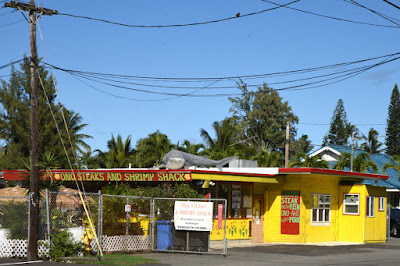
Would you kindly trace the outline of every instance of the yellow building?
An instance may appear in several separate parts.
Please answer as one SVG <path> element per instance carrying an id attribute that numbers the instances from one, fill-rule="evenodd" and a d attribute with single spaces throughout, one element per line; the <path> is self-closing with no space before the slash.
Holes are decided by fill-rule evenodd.
<path id="1" fill-rule="evenodd" d="M 216 185 L 208 187 L 206 193 L 211 193 L 212 198 L 228 198 L 227 223 L 226 235 L 228 239 L 250 239 L 254 242 L 280 242 L 297 243 L 330 242 L 336 241 L 361 243 L 378 242 L 386 242 L 386 192 L 384 187 L 378 187 L 361 183 L 364 179 L 375 180 L 387 179 L 388 176 L 332 170 L 309 168 L 240 168 L 232 169 L 228 168 L 222 172 L 205 169 L 191 171 L 193 180 L 205 180 Z M 219 240 L 223 238 L 223 229 L 219 229 L 215 220 L 210 240 Z"/>
<path id="2" fill-rule="evenodd" d="M 336 241 L 360 243 L 381 242 L 386 241 L 386 206 L 387 202 L 385 187 L 369 185 L 388 178 L 388 176 L 381 175 L 313 168 L 255 168 L 239 168 L 205 169 L 196 168 L 181 170 L 123 169 L 111 169 L 81 170 L 75 173 L 69 170 L 54 170 L 56 180 L 65 181 L 79 180 L 83 181 L 128 182 L 178 182 L 203 181 L 204 195 L 208 194 L 212 198 L 227 199 L 226 237 L 230 240 L 250 240 L 254 242 L 274 242 L 301 243 L 332 242 Z M 224 232 L 215 216 L 210 234 L 211 240 L 223 240 Z M 4 170 L 4 180 L 21 180 L 21 172 L 14 170 Z M 363 180 L 370 180 L 367 184 L 363 184 Z"/>

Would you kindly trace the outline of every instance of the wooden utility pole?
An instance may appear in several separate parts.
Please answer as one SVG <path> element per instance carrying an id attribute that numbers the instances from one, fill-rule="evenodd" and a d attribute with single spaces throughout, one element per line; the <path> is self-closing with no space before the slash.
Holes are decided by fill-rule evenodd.
<path id="1" fill-rule="evenodd" d="M 38 125 L 38 61 L 36 39 L 36 30 L 37 14 L 41 15 L 50 15 L 57 14 L 57 11 L 43 8 L 35 5 L 35 0 L 30 0 L 29 4 L 21 3 L 14 1 L 5 4 L 4 7 L 9 7 L 28 12 L 30 29 L 30 59 L 31 87 L 31 92 L 30 96 L 31 102 L 31 111 L 30 124 L 31 134 L 30 165 L 30 191 L 29 214 L 29 229 L 27 259 L 30 260 L 38 260 L 38 252 L 37 248 L 38 236 L 38 224 L 39 202 L 39 192 L 38 181 L 39 177 L 37 164 L 39 156 L 38 151 L 38 133 L 39 135 Z"/>
<path id="2" fill-rule="evenodd" d="M 288 168 L 289 158 L 289 141 L 290 135 L 289 133 L 290 123 L 288 120 L 286 127 L 286 137 L 285 154 L 285 168 Z"/>

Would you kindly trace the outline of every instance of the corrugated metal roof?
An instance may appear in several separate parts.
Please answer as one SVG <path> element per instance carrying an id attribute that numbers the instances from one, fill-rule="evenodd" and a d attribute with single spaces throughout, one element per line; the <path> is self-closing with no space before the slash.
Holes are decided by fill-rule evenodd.
<path id="1" fill-rule="evenodd" d="M 397 170 L 392 169 L 388 169 L 386 174 L 389 176 L 389 179 L 385 180 L 375 180 L 377 181 L 369 180 L 364 180 L 361 184 L 367 184 L 375 186 L 379 186 L 394 189 L 400 189 L 400 185 L 399 174 Z M 391 155 L 376 153 L 378 154 L 371 154 L 371 159 L 377 164 L 378 168 L 378 174 L 385 174 L 382 171 L 382 167 L 387 163 L 391 162 Z M 348 152 L 346 153 L 351 153 L 352 147 L 330 144 L 328 146 L 337 151 L 341 153 Z M 362 153 L 366 153 L 365 151 L 358 149 L 354 149 L 354 157 L 355 157 Z M 329 162 L 330 168 L 333 168 L 336 162 Z M 346 168 L 344 170 L 348 171 L 351 169 Z M 372 174 L 372 171 L 368 172 Z"/>

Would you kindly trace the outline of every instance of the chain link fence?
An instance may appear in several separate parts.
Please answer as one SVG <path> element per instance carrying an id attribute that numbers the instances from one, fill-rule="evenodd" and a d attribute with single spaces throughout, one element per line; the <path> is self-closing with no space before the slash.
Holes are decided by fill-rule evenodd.
<path id="1" fill-rule="evenodd" d="M 131 251 L 150 250 L 151 237 L 150 210 L 151 198 L 130 196 L 110 195 L 102 195 L 102 211 L 101 215 L 102 223 L 100 241 L 104 252 L 127 251 Z"/>
<path id="2" fill-rule="evenodd" d="M 153 235 L 152 249 L 157 251 L 170 252 L 197 253 L 218 254 L 227 255 L 227 244 L 225 235 L 226 221 L 226 199 L 197 199 L 153 198 L 153 207 L 154 217 L 152 221 Z M 210 240 L 210 232 L 213 228 L 223 229 L 223 236 L 222 240 Z"/>
<path id="3" fill-rule="evenodd" d="M 103 252 L 161 251 L 166 252 L 173 252 L 219 254 L 227 255 L 226 231 L 226 211 L 227 201 L 223 199 L 204 199 L 148 198 L 131 196 L 109 195 L 103 194 L 99 193 L 85 193 L 84 200 Z M 46 190 L 40 197 L 39 202 L 38 252 L 40 256 L 49 256 L 51 249 L 61 244 L 60 234 L 68 232 L 68 240 L 81 245 L 84 251 L 95 253 L 99 252 L 95 236 L 89 225 L 89 219 L 86 215 L 80 194 L 66 191 L 51 192 Z M 26 257 L 29 231 L 29 195 L 25 197 L 0 197 L 0 257 Z M 191 220 L 186 223 L 190 228 L 178 224 L 176 219 L 184 219 L 176 215 L 179 211 L 176 207 L 176 203 L 196 205 L 202 213 L 192 215 L 195 223 L 200 222 L 201 227 L 191 226 Z M 212 240 L 209 232 L 214 229 L 222 234 L 219 238 L 223 240 Z M 206 212 L 208 212 L 207 228 L 203 227 L 205 223 L 200 221 Z M 203 205 L 210 209 L 202 210 Z"/>

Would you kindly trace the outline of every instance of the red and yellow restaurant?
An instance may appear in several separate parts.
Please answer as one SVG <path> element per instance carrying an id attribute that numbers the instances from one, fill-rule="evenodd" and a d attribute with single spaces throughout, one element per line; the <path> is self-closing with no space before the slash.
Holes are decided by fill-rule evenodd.
<path id="1" fill-rule="evenodd" d="M 357 243 L 386 242 L 386 207 L 387 201 L 385 187 L 370 185 L 389 178 L 381 175 L 312 168 L 223 168 L 222 171 L 215 169 L 198 168 L 183 170 L 117 169 L 81 170 L 73 172 L 69 170 L 55 170 L 55 179 L 65 181 L 103 182 L 108 183 L 113 181 L 128 182 L 197 182 L 202 181 L 205 195 L 209 193 L 212 198 L 222 198 L 228 200 L 226 235 L 228 240 L 243 240 L 255 242 L 276 243 L 284 243 L 348 242 Z M 218 220 L 215 219 L 211 233 L 211 240 L 219 240 L 223 238 L 222 230 L 218 226 Z M 22 178 L 20 172 L 15 170 L 3 170 L 4 180 L 17 180 Z M 376 182 L 363 183 L 364 180 L 371 180 Z"/>

